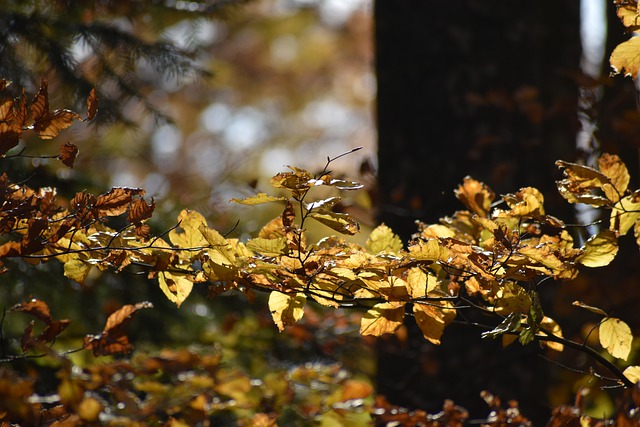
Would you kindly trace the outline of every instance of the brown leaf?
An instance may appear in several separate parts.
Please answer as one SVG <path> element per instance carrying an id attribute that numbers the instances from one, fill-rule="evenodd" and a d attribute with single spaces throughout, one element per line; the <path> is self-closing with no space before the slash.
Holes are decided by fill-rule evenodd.
<path id="1" fill-rule="evenodd" d="M 127 353 L 131 351 L 133 347 L 125 333 L 124 329 L 138 310 L 145 308 L 151 308 L 154 306 L 149 302 L 143 302 L 133 305 L 125 305 L 109 316 L 106 322 L 105 327 L 102 333 L 96 336 L 92 335 L 87 335 L 84 340 L 84 347 L 93 351 L 94 356 L 118 354 L 121 353 Z"/>
<path id="2" fill-rule="evenodd" d="M 61 130 L 68 128 L 72 124 L 74 120 L 81 120 L 81 117 L 76 113 L 72 111 L 63 109 L 57 110 L 52 113 L 49 111 L 48 88 L 47 80 L 43 80 L 40 88 L 33 100 L 30 106 L 31 115 L 34 121 L 32 127 L 39 135 L 41 139 L 51 139 L 57 136 Z"/>
<path id="3" fill-rule="evenodd" d="M 140 198 L 141 199 L 135 199 L 131 205 L 127 219 L 130 223 L 137 224 L 135 225 L 141 224 L 142 221 L 150 218 L 155 208 L 155 202 L 153 198 L 151 199 L 151 203 L 148 205 L 144 199 Z"/>
<path id="4" fill-rule="evenodd" d="M 123 187 L 115 187 L 98 197 L 95 206 L 98 210 L 100 216 L 116 216 L 126 212 L 132 200 L 134 195 L 140 195 L 144 193 L 143 189 Z"/>
<path id="5" fill-rule="evenodd" d="M 16 116 L 14 108 L 14 104 L 12 100 L 7 100 L 0 105 L 0 155 L 4 155 L 8 151 L 18 145 L 22 130 L 19 120 Z"/>
<path id="6" fill-rule="evenodd" d="M 17 304 L 11 307 L 10 311 L 15 311 L 24 312 L 33 316 L 40 320 L 46 324 L 50 324 L 52 320 L 49 308 L 47 304 L 43 300 L 33 299 L 28 302 L 22 303 Z"/>
<path id="7" fill-rule="evenodd" d="M 73 165 L 78 153 L 78 149 L 76 145 L 66 142 L 61 148 L 59 157 L 62 163 L 69 168 L 73 168 Z"/>
<path id="8" fill-rule="evenodd" d="M 12 82 L 5 79 L 0 79 L 0 90 L 5 90 L 11 83 Z"/>
<path id="9" fill-rule="evenodd" d="M 98 109 L 98 102 L 99 100 L 95 86 L 91 91 L 87 100 L 87 114 L 86 121 L 90 121 L 94 119 L 97 113 Z"/>

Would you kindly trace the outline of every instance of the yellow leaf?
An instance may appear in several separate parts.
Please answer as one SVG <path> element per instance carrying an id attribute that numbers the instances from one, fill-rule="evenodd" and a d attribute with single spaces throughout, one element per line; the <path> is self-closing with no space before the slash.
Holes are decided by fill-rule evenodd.
<path id="1" fill-rule="evenodd" d="M 630 195 L 619 200 L 614 206 L 611 212 L 610 221 L 610 230 L 615 231 L 621 236 L 626 234 L 631 227 L 633 227 L 640 218 L 640 199 L 637 194 Z"/>
<path id="2" fill-rule="evenodd" d="M 455 192 L 456 197 L 471 211 L 483 217 L 487 216 L 490 210 L 491 204 L 495 198 L 495 193 L 487 186 L 485 184 L 467 176 Z"/>
<path id="3" fill-rule="evenodd" d="M 250 250 L 268 257 L 275 257 L 285 255 L 289 252 L 287 240 L 284 236 L 280 238 L 272 239 L 256 238 L 248 240 L 245 246 Z"/>
<path id="4" fill-rule="evenodd" d="M 635 79 L 638 75 L 640 64 L 640 38 L 636 37 L 632 37 L 632 38 L 616 46 L 610 57 L 610 64 L 613 70 L 612 75 L 623 73 L 625 77 L 629 76 Z"/>
<path id="5" fill-rule="evenodd" d="M 92 265 L 85 262 L 77 258 L 74 258 L 64 263 L 64 275 L 69 278 L 77 282 L 82 284 L 86 279 L 92 268 Z"/>
<path id="6" fill-rule="evenodd" d="M 546 316 L 545 316 L 541 323 L 541 327 L 547 330 L 557 337 L 563 337 L 562 331 L 559 325 L 552 319 Z M 564 348 L 563 344 L 551 341 L 541 340 L 541 344 L 555 351 L 562 352 Z M 537 335 L 542 337 L 546 336 L 546 334 L 542 333 Z"/>
<path id="7" fill-rule="evenodd" d="M 541 192 L 535 188 L 531 187 L 527 187 L 522 189 L 514 195 L 510 194 L 502 197 L 511 209 L 506 215 L 520 217 L 540 216 L 545 214 L 543 206 L 544 198 Z"/>
<path id="8" fill-rule="evenodd" d="M 179 227 L 172 229 L 169 233 L 169 238 L 173 244 L 181 248 L 196 248 L 208 246 L 207 242 L 199 230 L 200 226 L 204 224 L 206 227 L 206 220 L 202 215 L 194 211 L 184 210 L 178 215 Z"/>
<path id="9" fill-rule="evenodd" d="M 438 307 L 431 305 L 420 303 L 413 304 L 413 310 L 416 323 L 422 332 L 425 338 L 432 343 L 437 345 L 441 343 L 440 339 L 446 326 L 453 321 L 456 315 L 455 310 L 449 307 L 443 308 L 439 307 L 440 305 L 449 306 L 449 304 L 445 302 L 438 302 Z"/>
<path id="10" fill-rule="evenodd" d="M 268 195 L 265 193 L 259 193 L 259 194 L 247 198 L 241 199 L 232 198 L 230 201 L 236 203 L 246 205 L 256 205 L 274 202 L 286 201 L 288 199 L 285 197 L 280 197 Z"/>
<path id="11" fill-rule="evenodd" d="M 599 267 L 608 265 L 615 257 L 618 251 L 617 239 L 615 233 L 609 230 L 602 230 L 587 240 L 584 247 L 583 246 L 584 253 L 577 258 L 577 261 L 588 267 Z"/>
<path id="12" fill-rule="evenodd" d="M 592 312 L 603 316 L 607 316 L 607 313 L 603 310 L 597 307 L 594 307 L 586 304 L 580 301 L 574 301 L 571 305 L 578 307 L 583 308 Z"/>
<path id="13" fill-rule="evenodd" d="M 397 253 L 402 249 L 403 245 L 400 239 L 388 226 L 381 224 L 372 231 L 366 242 L 366 247 L 369 252 L 375 254 L 385 251 L 393 253 Z"/>
<path id="14" fill-rule="evenodd" d="M 622 22 L 625 27 L 636 27 L 640 24 L 640 20 L 638 14 L 637 5 L 631 3 L 629 4 L 617 4 L 617 15 Z"/>
<path id="15" fill-rule="evenodd" d="M 435 261 L 442 260 L 446 261 L 450 255 L 450 250 L 447 248 L 441 245 L 439 239 L 430 239 L 426 241 L 419 241 L 415 244 L 409 247 L 410 257 L 414 259 Z"/>
<path id="16" fill-rule="evenodd" d="M 511 282 L 508 282 L 497 292 L 496 312 L 504 316 L 514 312 L 528 314 L 531 307 L 532 301 L 530 296 L 524 288 Z"/>
<path id="17" fill-rule="evenodd" d="M 394 333 L 402 324 L 404 316 L 404 303 L 394 302 L 378 303 L 365 313 L 361 321 L 360 331 L 361 335 L 367 335 L 380 336 L 386 333 Z"/>
<path id="18" fill-rule="evenodd" d="M 274 321 L 280 332 L 287 326 L 292 325 L 303 317 L 306 300 L 304 293 L 297 293 L 294 295 L 285 294 L 274 290 L 270 295 L 268 305 Z"/>
<path id="19" fill-rule="evenodd" d="M 631 330 L 627 324 L 621 320 L 616 318 L 608 318 L 600 324 L 599 331 L 599 337 L 601 345 L 614 357 L 626 360 L 631 350 L 632 337 Z"/>
<path id="20" fill-rule="evenodd" d="M 356 221 L 348 214 L 332 212 L 326 210 L 321 209 L 312 211 L 307 216 L 329 227 L 334 230 L 344 234 L 354 235 L 359 231 L 360 227 L 357 221 Z"/>
<path id="21" fill-rule="evenodd" d="M 179 307 L 189 295 L 193 287 L 193 282 L 187 278 L 187 273 L 178 273 L 166 272 L 160 271 L 158 275 L 159 284 L 160 288 L 168 299 L 173 302 Z"/>
<path id="22" fill-rule="evenodd" d="M 599 168 L 602 173 L 610 179 L 611 183 L 612 184 L 603 186 L 603 190 L 607 198 L 613 202 L 617 202 L 627 189 L 630 180 L 630 176 L 626 166 L 617 155 L 613 155 L 605 153 L 598 160 Z"/>
<path id="23" fill-rule="evenodd" d="M 640 381 L 640 366 L 628 366 L 623 372 L 624 375 L 631 381 L 635 384 L 639 381 Z"/>
<path id="24" fill-rule="evenodd" d="M 411 297 L 415 299 L 422 298 L 435 289 L 437 282 L 436 277 L 429 273 L 426 273 L 421 269 L 417 267 L 413 267 L 408 272 L 406 281 Z"/>

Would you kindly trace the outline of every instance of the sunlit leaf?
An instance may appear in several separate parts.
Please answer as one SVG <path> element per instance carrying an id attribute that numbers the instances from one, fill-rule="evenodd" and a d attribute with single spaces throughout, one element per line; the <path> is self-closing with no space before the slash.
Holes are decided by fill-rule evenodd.
<path id="1" fill-rule="evenodd" d="M 562 331 L 560 327 L 556 321 L 546 316 L 545 316 L 542 321 L 540 326 L 551 333 L 554 336 L 562 338 L 563 336 Z M 564 349 L 564 344 L 556 342 L 547 340 L 540 340 L 541 344 L 555 351 L 562 352 Z M 543 337 L 547 335 L 543 333 L 539 333 L 539 336 Z"/>
<path id="2" fill-rule="evenodd" d="M 308 217 L 313 219 L 327 226 L 336 231 L 344 234 L 353 235 L 359 231 L 360 227 L 358 222 L 353 219 L 350 215 L 346 214 L 322 210 L 314 210 L 309 213 Z"/>
<path id="3" fill-rule="evenodd" d="M 616 13 L 625 27 L 627 27 L 632 30 L 633 30 L 640 25 L 637 6 L 634 2 L 630 2 L 625 4 L 624 2 L 620 2 L 616 4 Z"/>
<path id="4" fill-rule="evenodd" d="M 609 59 L 612 70 L 612 75 L 622 74 L 626 77 L 631 77 L 635 79 L 638 75 L 640 64 L 640 38 L 636 37 L 632 37 L 631 39 L 617 45 L 614 49 Z"/>
<path id="5" fill-rule="evenodd" d="M 506 315 L 514 312 L 525 314 L 529 313 L 532 304 L 532 300 L 530 295 L 523 287 L 511 282 L 504 284 L 502 289 L 498 292 L 496 306 L 496 311 L 502 315 Z"/>
<path id="6" fill-rule="evenodd" d="M 93 266 L 90 264 L 78 258 L 73 258 L 68 261 L 64 263 L 64 275 L 69 278 L 81 284 L 85 281 L 89 274 Z"/>
<path id="7" fill-rule="evenodd" d="M 291 190 L 301 190 L 309 188 L 314 184 L 309 182 L 313 179 L 313 175 L 308 171 L 296 167 L 288 166 L 293 172 L 284 172 L 276 174 L 270 181 L 271 185 L 276 188 L 283 188 Z"/>
<path id="8" fill-rule="evenodd" d="M 388 226 L 381 224 L 372 231 L 366 242 L 366 248 L 370 253 L 375 254 L 382 252 L 386 252 L 397 253 L 402 249 L 403 245 L 401 240 Z"/>
<path id="9" fill-rule="evenodd" d="M 365 313 L 361 321 L 360 331 L 361 335 L 368 335 L 379 336 L 388 333 L 394 333 L 402 324 L 405 312 L 404 304 L 397 302 L 387 302 L 377 304 Z"/>
<path id="10" fill-rule="evenodd" d="M 52 322 L 51 314 L 48 305 L 44 301 L 34 298 L 27 302 L 17 304 L 11 307 L 9 311 L 15 311 L 27 313 L 35 317 L 40 320 L 46 324 L 48 324 Z"/>
<path id="11" fill-rule="evenodd" d="M 576 259 L 577 261 L 588 267 L 599 267 L 607 265 L 614 259 L 618 251 L 618 243 L 617 238 L 614 232 L 605 229 L 599 232 L 587 240 L 584 246 L 584 253 Z"/>
<path id="12" fill-rule="evenodd" d="M 566 178 L 556 183 L 559 191 L 564 198 L 571 203 L 583 203 L 595 206 L 601 206 L 610 204 L 610 200 L 605 197 L 591 193 L 596 189 L 602 190 L 603 186 L 610 183 L 609 178 L 602 173 L 592 168 L 577 164 L 558 160 L 555 164 L 562 168 Z"/>
<path id="13" fill-rule="evenodd" d="M 341 197 L 331 197 L 327 199 L 319 200 L 309 203 L 305 203 L 305 208 L 308 210 L 320 209 L 327 210 L 331 210 L 335 205 L 341 201 Z"/>
<path id="14" fill-rule="evenodd" d="M 294 295 L 285 294 L 277 291 L 274 291 L 270 293 L 268 305 L 274 321 L 280 332 L 286 327 L 294 324 L 304 316 L 304 306 L 306 302 L 306 296 L 302 293 L 298 293 Z"/>
<path id="15" fill-rule="evenodd" d="M 605 153 L 598 160 L 599 170 L 610 179 L 611 183 L 603 186 L 603 190 L 607 198 L 616 203 L 626 191 L 630 180 L 630 176 L 626 166 L 617 155 L 613 155 Z"/>
<path id="16" fill-rule="evenodd" d="M 603 310 L 597 307 L 591 306 L 584 303 L 580 301 L 574 301 L 571 305 L 585 309 L 599 315 L 606 316 L 607 316 L 607 313 Z"/>
<path id="17" fill-rule="evenodd" d="M 280 238 L 272 239 L 254 238 L 246 242 L 246 247 L 250 250 L 268 257 L 275 257 L 285 255 L 289 252 L 289 250 L 286 238 L 282 237 Z"/>
<path id="18" fill-rule="evenodd" d="M 491 204 L 495 198 L 495 193 L 487 186 L 483 183 L 467 176 L 455 192 L 456 197 L 471 211 L 483 217 L 487 216 L 490 211 Z"/>
<path id="19" fill-rule="evenodd" d="M 441 338 L 445 327 L 454 320 L 456 314 L 455 310 L 451 308 L 447 302 L 438 302 L 433 305 L 426 303 L 413 303 L 413 310 L 416 323 L 426 339 L 432 343 L 437 345 L 441 343 Z"/>
<path id="20" fill-rule="evenodd" d="M 72 169 L 75 160 L 78 154 L 78 147 L 75 145 L 68 142 L 61 146 L 59 158 L 64 165 Z"/>
<path id="21" fill-rule="evenodd" d="M 286 197 L 280 197 L 268 195 L 265 193 L 260 193 L 256 195 L 242 199 L 238 199 L 234 198 L 230 200 L 232 202 L 245 205 L 258 205 L 273 202 L 279 202 L 288 200 Z"/>
<path id="22" fill-rule="evenodd" d="M 629 380 L 635 384 L 636 383 L 640 380 L 640 366 L 628 366 L 623 372 L 623 373 Z"/>
<path id="23" fill-rule="evenodd" d="M 114 187 L 105 193 L 100 195 L 95 202 L 95 207 L 100 211 L 100 215 L 111 216 L 115 216 L 120 215 L 127 211 L 134 195 L 140 195 L 144 193 L 144 190 L 138 188 L 120 187 Z"/>
<path id="24" fill-rule="evenodd" d="M 188 210 L 182 210 L 178 216 L 179 228 L 172 229 L 169 233 L 169 238 L 174 245 L 183 248 L 196 248 L 208 246 L 208 243 L 200 229 L 203 224 L 206 228 L 206 221 L 204 217 L 197 212 Z"/>
<path id="25" fill-rule="evenodd" d="M 630 327 L 624 322 L 617 318 L 607 318 L 599 325 L 599 336 L 600 344 L 613 356 L 620 359 L 627 360 L 629 354 L 631 350 L 631 345 L 633 338 Z"/>
<path id="26" fill-rule="evenodd" d="M 162 271 L 158 273 L 159 287 L 168 299 L 173 302 L 179 307 L 189 295 L 191 293 L 193 286 L 193 281 L 189 279 L 187 273 L 180 273 L 174 272 Z"/>
<path id="27" fill-rule="evenodd" d="M 531 187 L 527 187 L 522 189 L 515 194 L 509 194 L 502 197 L 511 209 L 508 213 L 509 216 L 520 217 L 533 217 L 545 215 L 544 207 L 543 209 L 544 198 L 541 192 L 535 188 Z"/>
<path id="28" fill-rule="evenodd" d="M 152 197 L 150 205 L 142 198 L 137 198 L 133 200 L 130 206 L 129 211 L 127 218 L 127 221 L 134 224 L 140 225 L 142 221 L 151 218 L 153 212 L 156 206 L 155 201 Z"/>
<path id="29" fill-rule="evenodd" d="M 415 299 L 424 298 L 427 294 L 435 289 L 437 285 L 437 278 L 430 273 L 424 272 L 421 268 L 413 267 L 408 272 L 406 280 L 411 297 Z"/>
<path id="30" fill-rule="evenodd" d="M 640 220 L 640 194 L 633 194 L 620 199 L 613 207 L 610 216 L 610 230 L 617 232 L 621 236 L 626 234 L 630 228 L 634 226 L 634 224 Z"/>
<path id="31" fill-rule="evenodd" d="M 438 239 L 430 239 L 426 241 L 419 241 L 409 247 L 410 256 L 414 259 L 435 261 L 442 260 L 447 260 L 451 254 L 450 250 L 442 245 Z"/>
<path id="32" fill-rule="evenodd" d="M 127 353 L 131 351 L 133 347 L 125 333 L 124 328 L 131 320 L 138 310 L 145 308 L 151 308 L 154 306 L 149 302 L 142 302 L 134 305 L 124 305 L 109 316 L 101 334 L 97 335 L 87 335 L 84 340 L 84 347 L 91 350 L 95 356 Z"/>

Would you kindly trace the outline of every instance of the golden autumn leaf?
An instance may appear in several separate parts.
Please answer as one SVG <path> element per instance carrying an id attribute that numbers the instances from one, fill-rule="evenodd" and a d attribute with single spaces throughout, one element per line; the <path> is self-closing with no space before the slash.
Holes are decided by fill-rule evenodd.
<path id="1" fill-rule="evenodd" d="M 602 189 L 604 185 L 610 182 L 609 178 L 602 173 L 590 167 L 563 161 L 557 161 L 556 165 L 563 169 L 564 179 L 556 183 L 560 193 L 569 203 L 582 203 L 594 206 L 603 206 L 609 204 L 610 200 L 605 197 L 593 193 L 592 190 L 597 189 Z"/>
<path id="2" fill-rule="evenodd" d="M 208 246 L 208 243 L 200 229 L 203 224 L 206 228 L 206 220 L 200 213 L 188 210 L 182 210 L 178 216 L 179 228 L 172 229 L 169 233 L 169 240 L 175 245 L 181 248 L 195 248 Z"/>
<path id="3" fill-rule="evenodd" d="M 275 257 L 285 255 L 289 253 L 289 249 L 286 237 L 281 237 L 279 238 L 271 239 L 257 238 L 251 239 L 246 242 L 247 249 L 268 257 Z"/>
<path id="4" fill-rule="evenodd" d="M 634 224 L 636 224 L 640 218 L 640 194 L 635 193 L 619 200 L 612 208 L 610 216 L 610 230 L 617 232 L 620 236 L 625 235 Z"/>
<path id="5" fill-rule="evenodd" d="M 607 265 L 614 259 L 618 251 L 618 243 L 617 238 L 614 232 L 604 229 L 588 239 L 583 247 L 584 253 L 577 258 L 577 261 L 588 267 L 599 267 Z"/>
<path id="6" fill-rule="evenodd" d="M 484 217 L 490 212 L 491 204 L 495 198 L 495 193 L 487 186 L 483 183 L 467 176 L 455 191 L 456 196 L 468 209 L 477 214 Z"/>
<path id="7" fill-rule="evenodd" d="M 531 297 L 523 287 L 512 282 L 508 282 L 497 292 L 496 312 L 502 315 L 506 315 L 512 313 L 520 313 L 525 314 L 529 313 L 532 303 Z"/>
<path id="8" fill-rule="evenodd" d="M 193 281 L 188 279 L 188 275 L 185 273 L 180 273 L 164 271 L 158 272 L 158 279 L 160 288 L 167 298 L 179 307 L 184 302 L 191 292 L 193 287 Z"/>
<path id="9" fill-rule="evenodd" d="M 371 232 L 366 242 L 367 251 L 373 254 L 376 254 L 384 251 L 393 253 L 397 253 L 402 249 L 403 245 L 401 240 L 389 227 L 382 223 Z"/>
<path id="10" fill-rule="evenodd" d="M 360 335 L 367 335 L 380 336 L 387 333 L 394 333 L 402 324 L 405 312 L 404 303 L 396 302 L 386 302 L 377 304 L 366 312 L 361 320 Z"/>
<path id="11" fill-rule="evenodd" d="M 606 184 L 602 187 L 606 197 L 613 202 L 617 202 L 626 191 L 630 180 L 630 176 L 626 166 L 617 155 L 613 155 L 605 153 L 598 160 L 599 170 L 610 179 L 610 184 Z"/>
<path id="12" fill-rule="evenodd" d="M 629 380 L 635 384 L 636 383 L 640 380 L 640 366 L 628 366 L 623 372 L 623 373 Z"/>
<path id="13" fill-rule="evenodd" d="M 83 261 L 78 258 L 73 258 L 64 263 L 64 275 L 69 278 L 81 284 L 85 281 L 89 274 L 93 266 L 90 264 Z"/>
<path id="14" fill-rule="evenodd" d="M 256 195 L 242 199 L 233 198 L 229 201 L 236 203 L 246 205 L 258 205 L 273 202 L 280 202 L 288 200 L 286 197 L 280 197 L 268 195 L 265 193 L 260 193 Z"/>
<path id="15" fill-rule="evenodd" d="M 510 216 L 521 217 L 541 216 L 545 214 L 543 206 L 544 202 L 544 198 L 541 192 L 535 188 L 531 187 L 527 187 L 522 189 L 515 194 L 509 194 L 502 197 L 511 209 L 507 214 Z"/>
<path id="16" fill-rule="evenodd" d="M 615 6 L 617 7 L 616 13 L 618 17 L 621 21 L 624 26 L 628 28 L 633 30 L 640 25 L 640 18 L 638 15 L 637 3 L 633 2 L 627 3 L 619 3 Z"/>
<path id="17" fill-rule="evenodd" d="M 280 332 L 282 332 L 286 326 L 293 325 L 304 316 L 304 306 L 306 302 L 306 296 L 302 293 L 297 293 L 293 295 L 286 294 L 274 291 L 270 293 L 268 305 L 274 321 Z"/>
<path id="18" fill-rule="evenodd" d="M 612 75 L 622 74 L 626 77 L 631 77 L 635 79 L 638 75 L 640 64 L 640 38 L 636 37 L 632 37 L 631 39 L 619 44 L 613 51 L 609 59 L 612 70 Z"/>
<path id="19" fill-rule="evenodd" d="M 417 267 L 413 267 L 408 271 L 406 281 L 409 293 L 413 299 L 423 298 L 430 292 L 434 290 L 437 284 L 437 278 L 430 273 L 428 273 Z"/>
<path id="20" fill-rule="evenodd" d="M 574 306 L 582 308 L 592 312 L 592 313 L 604 316 L 607 316 L 607 313 L 603 310 L 597 307 L 591 306 L 584 303 L 580 301 L 575 301 L 571 304 Z"/>
<path id="21" fill-rule="evenodd" d="M 81 120 L 81 117 L 76 113 L 72 111 L 63 109 L 50 112 L 49 108 L 48 89 L 48 84 L 46 80 L 42 80 L 40 88 L 38 92 L 32 101 L 29 108 L 33 121 L 32 127 L 39 135 L 40 139 L 51 139 L 57 136 L 59 132 L 67 128 L 73 124 L 74 120 Z"/>
<path id="22" fill-rule="evenodd" d="M 545 316 L 541 322 L 540 326 L 548 331 L 555 336 L 562 338 L 563 336 L 562 331 L 560 327 L 556 321 L 546 316 Z M 545 346 L 555 351 L 562 352 L 564 349 L 564 345 L 560 343 L 546 340 L 541 340 L 541 345 Z M 539 336 L 543 337 L 547 334 L 542 333 L 538 333 Z"/>
<path id="23" fill-rule="evenodd" d="M 441 343 L 441 338 L 445 327 L 454 320 L 456 313 L 449 303 L 445 302 L 438 302 L 436 306 L 425 303 L 414 303 L 413 308 L 416 323 L 426 339 L 432 343 L 437 345 Z"/>
<path id="24" fill-rule="evenodd" d="M 627 360 L 628 357 L 631 350 L 631 345 L 633 338 L 630 327 L 620 319 L 611 317 L 604 320 L 599 327 L 599 336 L 600 344 L 613 356 L 620 359 Z"/>
<path id="25" fill-rule="evenodd" d="M 446 260 L 450 257 L 451 251 L 440 243 L 439 239 L 430 239 L 425 241 L 419 241 L 409 247 L 409 250 L 411 258 L 419 260 L 426 260 L 431 261 Z"/>
<path id="26" fill-rule="evenodd" d="M 355 235 L 360 229 L 359 223 L 353 219 L 350 215 L 320 209 L 312 211 L 307 216 L 321 223 L 338 232 L 349 235 Z"/>
<path id="27" fill-rule="evenodd" d="M 4 155 L 8 151 L 18 145 L 20 137 L 22 133 L 22 126 L 14 111 L 14 105 L 12 100 L 6 100 L 0 106 L 0 155 Z"/>

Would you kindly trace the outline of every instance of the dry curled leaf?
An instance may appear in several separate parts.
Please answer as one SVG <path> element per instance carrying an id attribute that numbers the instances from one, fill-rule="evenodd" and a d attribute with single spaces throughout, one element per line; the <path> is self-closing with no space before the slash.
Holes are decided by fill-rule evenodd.
<path id="1" fill-rule="evenodd" d="M 73 168 L 74 162 L 78 154 L 78 147 L 71 143 L 67 142 L 62 146 L 60 150 L 60 154 L 59 158 L 64 165 L 70 168 Z"/>

